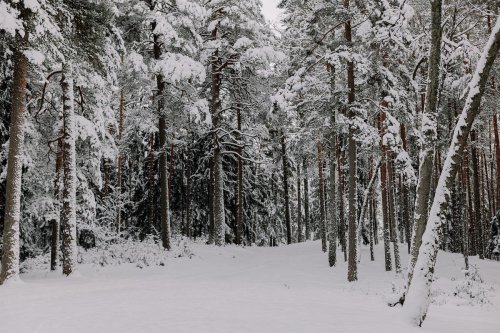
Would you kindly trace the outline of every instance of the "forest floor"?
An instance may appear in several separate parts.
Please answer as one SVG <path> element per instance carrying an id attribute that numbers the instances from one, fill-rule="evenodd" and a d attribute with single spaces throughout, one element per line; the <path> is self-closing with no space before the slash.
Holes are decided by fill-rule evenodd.
<path id="1" fill-rule="evenodd" d="M 164 266 L 151 266 L 140 269 L 133 263 L 117 266 L 79 265 L 80 276 L 64 278 L 59 274 L 35 271 L 21 275 L 23 282 L 0 287 L 0 331 L 9 333 L 60 332 L 110 333 L 147 332 L 268 332 L 272 333 L 287 332 L 313 333 L 328 332 L 399 332 L 480 333 L 500 332 L 500 262 L 472 260 L 485 283 L 465 279 L 462 271 L 463 259 L 458 255 L 440 253 L 433 293 L 434 300 L 423 328 L 412 327 L 405 318 L 400 307 L 390 308 L 385 304 L 402 280 L 401 275 L 384 271 L 383 253 L 380 244 L 376 250 L 376 262 L 370 262 L 368 250 L 363 247 L 358 282 L 348 284 L 346 266 L 339 252 L 340 264 L 335 268 L 329 268 L 326 255 L 321 252 L 319 241 L 298 244 L 269 248 L 227 246 L 220 248 L 199 244 L 189 244 L 193 257 L 169 258 Z M 406 254 L 401 261 L 406 264 Z"/>

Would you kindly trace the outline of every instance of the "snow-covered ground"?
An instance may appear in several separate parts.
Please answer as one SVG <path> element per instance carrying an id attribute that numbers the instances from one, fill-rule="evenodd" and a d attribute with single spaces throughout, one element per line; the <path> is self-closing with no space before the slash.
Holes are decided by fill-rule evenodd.
<path id="1" fill-rule="evenodd" d="M 463 260 L 459 255 L 440 254 L 434 291 L 435 301 L 422 328 L 411 327 L 405 320 L 400 308 L 390 308 L 385 304 L 392 291 L 395 273 L 385 273 L 381 249 L 377 247 L 376 262 L 370 262 L 368 253 L 363 249 L 358 283 L 346 283 L 346 267 L 343 261 L 335 268 L 328 268 L 326 255 L 322 253 L 318 241 L 273 248 L 241 247 L 229 246 L 220 248 L 199 244 L 190 244 L 194 257 L 168 258 L 164 266 L 151 266 L 140 269 L 135 264 L 101 267 L 94 265 L 81 265 L 79 277 L 64 278 L 57 274 L 31 272 L 23 275 L 23 283 L 0 287 L 0 332 L 18 333 L 51 332 L 106 332 L 273 332 L 330 332 L 432 332 L 447 333 L 500 332 L 500 262 L 470 260 L 477 267 L 485 283 L 471 286 L 474 299 L 464 294 L 453 296 L 454 292 L 464 285 L 462 272 Z"/>

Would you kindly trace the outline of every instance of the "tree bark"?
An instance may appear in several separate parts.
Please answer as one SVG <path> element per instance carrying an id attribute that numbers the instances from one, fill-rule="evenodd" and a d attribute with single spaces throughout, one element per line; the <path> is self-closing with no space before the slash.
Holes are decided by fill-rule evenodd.
<path id="1" fill-rule="evenodd" d="M 392 161 L 388 161 L 387 165 L 388 169 L 388 186 L 389 184 L 388 193 L 388 198 L 390 218 L 390 233 L 391 241 L 393 246 L 394 258 L 394 264 L 396 273 L 399 273 L 401 270 L 399 250 L 397 235 L 397 226 L 396 211 L 395 194 L 394 196 L 395 188 L 394 175 Z"/>
<path id="2" fill-rule="evenodd" d="M 304 189 L 304 213 L 305 235 L 305 240 L 309 240 L 310 238 L 310 230 L 309 209 L 309 195 L 308 172 L 307 159 L 305 156 L 303 159 L 303 171 L 304 177 L 303 175 Z"/>
<path id="3" fill-rule="evenodd" d="M 322 251 L 325 252 L 327 251 L 326 227 L 325 200 L 324 186 L 323 163 L 323 147 L 322 143 L 318 140 L 317 145 L 318 172 L 319 178 L 319 184 L 320 216 L 319 227 L 322 249 Z"/>
<path id="4" fill-rule="evenodd" d="M 28 61 L 23 53 L 28 43 L 28 34 L 26 31 L 24 38 L 18 38 L 19 46 L 14 52 L 14 64 L 12 102 L 12 107 L 9 132 L 9 150 L 7 163 L 5 209 L 3 236 L 2 262 L 0 276 L 0 285 L 8 281 L 14 281 L 19 279 L 20 243 L 19 245 L 20 231 L 20 223 L 21 213 L 20 209 L 21 201 L 22 166 L 24 139 L 24 132 L 26 108 L 26 96 L 27 74 Z"/>
<path id="5" fill-rule="evenodd" d="M 343 156 L 343 152 L 341 150 L 339 145 L 337 152 L 337 167 L 339 190 L 339 211 L 338 209 L 339 217 L 339 226 L 338 231 L 340 235 L 339 239 L 344 256 L 344 261 L 347 262 L 347 249 L 346 232 L 345 228 L 346 224 L 345 217 L 345 206 L 344 176 L 342 172 L 341 167 L 345 161 Z"/>
<path id="6" fill-rule="evenodd" d="M 237 159 L 237 202 L 236 217 L 235 236 L 235 240 L 236 244 L 241 244 L 242 242 L 243 211 L 243 163 L 242 154 L 243 154 L 241 130 L 242 130 L 241 113 L 241 107 L 237 107 L 237 126 L 236 139 L 239 145 L 237 149 L 238 154 Z"/>
<path id="7" fill-rule="evenodd" d="M 299 243 L 303 241 L 302 226 L 302 209 L 301 188 L 301 180 L 300 167 L 300 163 L 298 163 L 297 166 L 297 229 L 298 227 L 297 234 L 297 240 Z"/>
<path id="8" fill-rule="evenodd" d="M 76 175 L 76 154 L 75 139 L 76 141 L 74 106 L 73 73 L 72 63 L 67 62 L 63 64 L 61 84 L 63 95 L 63 170 L 64 174 L 63 179 L 62 212 L 61 216 L 62 238 L 62 258 L 63 274 L 68 276 L 74 272 L 77 268 L 76 220 L 76 185 L 77 180 Z"/>
<path id="9" fill-rule="evenodd" d="M 208 244 L 212 244 L 214 243 L 215 235 L 214 202 L 214 161 L 213 157 L 212 156 L 209 160 L 209 180 L 208 184 L 209 204 L 209 231 Z"/>
<path id="10" fill-rule="evenodd" d="M 373 261 L 375 260 L 374 252 L 374 248 L 375 228 L 375 214 L 376 216 L 375 210 L 374 199 L 373 197 L 370 201 L 369 210 L 369 219 L 370 221 L 369 226 L 370 256 L 370 260 Z"/>
<path id="11" fill-rule="evenodd" d="M 380 140 L 382 158 L 381 163 L 380 174 L 381 186 L 382 208 L 383 232 L 384 249 L 385 267 L 385 271 L 392 271 L 392 261 L 390 249 L 390 226 L 389 228 L 390 221 L 388 187 L 387 147 L 384 143 L 385 128 L 385 124 L 386 114 L 382 110 L 379 114 L 378 124 L 381 141 Z"/>
<path id="12" fill-rule="evenodd" d="M 117 161 L 117 189 L 118 205 L 116 223 L 116 229 L 118 234 L 120 234 L 122 226 L 122 221 L 121 217 L 122 211 L 122 188 L 123 166 L 123 156 L 121 150 L 123 136 L 124 126 L 124 117 L 125 100 L 123 87 L 120 92 L 119 113 L 118 136 L 118 143 L 120 151 L 119 150 Z"/>
<path id="13" fill-rule="evenodd" d="M 472 130 L 470 134 L 471 143 L 472 171 L 472 185 L 473 193 L 474 201 L 473 199 L 474 207 L 474 216 L 475 224 L 474 228 L 476 232 L 474 236 L 475 247 L 480 258 L 480 259 L 484 259 L 484 252 L 482 220 L 482 207 L 481 203 L 482 197 L 480 189 L 480 173 L 479 158 L 476 145 L 476 131 Z"/>
<path id="14" fill-rule="evenodd" d="M 357 281 L 357 250 L 356 233 L 357 211 L 357 150 L 355 138 L 355 129 L 352 123 L 349 127 L 348 136 L 348 149 L 349 171 L 349 191 L 348 195 L 349 203 L 349 243 L 348 266 L 348 282 Z M 347 75 L 348 103 L 349 105 L 353 104 L 355 100 L 354 62 L 351 60 L 347 62 Z M 351 20 L 345 22 L 345 39 L 348 47 L 352 47 L 352 35 Z M 355 116 L 354 109 L 348 106 L 348 118 L 352 121 Z M 344 8 L 349 9 L 349 0 L 344 0 Z"/>
<path id="15" fill-rule="evenodd" d="M 159 121 L 159 127 L 160 161 L 159 165 L 160 171 L 160 200 L 161 236 L 163 249 L 171 250 L 170 227 L 169 200 L 169 176 L 167 160 L 167 141 L 166 118 L 164 107 L 164 101 L 165 83 L 161 74 L 156 75 L 157 92 L 156 92 Z M 157 34 L 153 34 L 153 51 L 155 60 L 159 60 L 161 57 L 161 43 L 159 39 L 161 37 Z M 156 25 L 156 21 L 152 25 L 152 31 L 154 32 Z M 153 10 L 155 4 L 151 4 Z"/>
<path id="16" fill-rule="evenodd" d="M 336 265 L 337 260 L 336 256 L 338 232 L 337 207 L 336 178 L 336 144 L 335 113 L 332 118 L 332 129 L 330 140 L 330 183 L 329 181 L 330 189 L 330 196 L 329 201 L 330 205 L 329 232 L 329 256 L 328 254 L 330 268 Z"/>
<path id="17" fill-rule="evenodd" d="M 212 114 L 213 134 L 213 202 L 212 200 L 213 209 L 214 227 L 213 236 L 214 244 L 220 246 L 224 244 L 225 211 L 224 202 L 224 175 L 222 161 L 222 156 L 220 144 L 218 136 L 219 128 L 221 125 L 221 101 L 220 96 L 222 75 L 219 68 L 220 64 L 219 51 L 217 48 L 212 55 L 211 64 L 211 79 L 212 105 L 211 110 Z M 211 40 L 217 41 L 218 26 L 211 31 Z"/>
<path id="18" fill-rule="evenodd" d="M 411 283 L 413 272 L 418 255 L 420 246 L 422 242 L 422 236 L 426 228 L 431 187 L 436 133 L 436 118 L 438 99 L 441 53 L 442 30 L 441 26 L 442 22 L 442 0 L 431 0 L 431 46 L 429 59 L 428 82 L 426 98 L 426 105 L 422 117 L 422 129 L 423 141 L 420 156 L 419 179 L 418 179 L 415 203 L 414 224 L 410 254 L 410 258 L 407 270 L 406 290 Z"/>
<path id="19" fill-rule="evenodd" d="M 291 222 L 290 211 L 290 204 L 288 180 L 288 162 L 285 135 L 283 131 L 281 134 L 281 144 L 283 175 L 284 196 L 285 206 L 285 220 L 286 230 L 287 244 L 291 244 L 292 242 Z"/>
<path id="20" fill-rule="evenodd" d="M 469 220 L 468 207 L 472 208 L 472 204 L 470 198 L 469 174 L 468 173 L 468 153 L 466 149 L 464 149 L 463 159 L 462 164 L 462 182 L 465 188 L 465 195 L 466 197 L 464 202 L 466 207 L 463 209 L 466 215 L 463 219 L 462 234 L 462 251 L 464 258 L 465 270 L 469 271 L 469 263 L 468 259 L 469 255 L 469 231 L 468 222 Z"/>
<path id="21" fill-rule="evenodd" d="M 61 206 L 62 193 L 63 171 L 63 158 L 62 135 L 62 130 L 61 133 L 61 137 L 58 141 L 58 149 L 56 155 L 56 164 L 54 188 L 54 196 L 55 200 L 56 212 L 59 216 L 55 218 L 52 223 L 51 250 L 51 262 L 50 266 L 52 271 L 56 270 L 58 265 L 58 258 L 60 235 Z"/>
<path id="22" fill-rule="evenodd" d="M 409 194 L 410 190 L 408 186 L 407 180 L 403 174 L 402 179 L 402 186 L 403 206 L 402 217 L 404 226 L 405 240 L 407 244 L 407 250 L 410 254 L 411 239 L 410 229 L 411 230 L 409 207 L 410 200 L 409 199 Z M 403 150 L 407 152 L 408 150 L 406 132 L 406 128 L 404 124 L 401 124 L 400 131 L 401 139 L 402 137 Z"/>
<path id="23" fill-rule="evenodd" d="M 155 192 L 155 155 L 154 151 L 155 143 L 155 138 L 152 132 L 149 139 L 149 155 L 147 160 L 148 174 L 148 181 L 147 185 L 148 189 L 148 218 L 147 233 L 151 234 L 156 226 L 156 215 Z"/>
<path id="24" fill-rule="evenodd" d="M 192 155 L 190 146 L 188 144 L 187 150 L 186 173 L 186 187 L 185 191 L 186 193 L 186 234 L 189 238 L 193 237 L 192 215 L 191 214 L 191 203 L 192 199 L 191 194 L 191 183 L 192 169 L 191 165 L 192 161 Z"/>

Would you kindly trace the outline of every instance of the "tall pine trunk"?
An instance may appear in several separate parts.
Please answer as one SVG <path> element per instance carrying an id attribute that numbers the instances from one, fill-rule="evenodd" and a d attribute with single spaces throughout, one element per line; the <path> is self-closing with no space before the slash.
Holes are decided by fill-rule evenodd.
<path id="1" fill-rule="evenodd" d="M 18 37 L 19 46 L 14 52 L 14 74 L 13 78 L 12 107 L 9 134 L 9 142 L 6 181 L 5 213 L 4 218 L 2 261 L 0 276 L 0 285 L 10 280 L 17 280 L 19 276 L 20 244 L 19 245 L 21 212 L 20 210 L 21 198 L 22 166 L 24 139 L 24 132 L 26 108 L 26 96 L 27 74 L 28 62 L 23 52 L 27 46 L 28 34 L 26 31 L 24 38 Z"/>
<path id="2" fill-rule="evenodd" d="M 305 240 L 309 240 L 310 238 L 310 229 L 309 208 L 309 191 L 308 174 L 308 170 L 307 159 L 305 156 L 303 159 L 303 171 L 304 197 L 303 199 L 304 203 L 304 213 L 305 235 Z"/>
<path id="3" fill-rule="evenodd" d="M 151 234 L 156 226 L 156 212 L 155 187 L 155 163 L 156 165 L 154 149 L 155 145 L 155 137 L 153 133 L 151 133 L 149 139 L 149 151 L 147 161 L 147 167 L 148 179 L 147 183 L 148 193 L 148 216 L 147 233 Z"/>
<path id="4" fill-rule="evenodd" d="M 348 281 L 357 281 L 357 248 L 356 233 L 357 211 L 357 150 L 355 138 L 355 128 L 353 124 L 350 124 L 348 132 L 348 149 L 349 171 L 349 190 L 348 194 L 349 216 L 349 242 L 348 265 Z M 347 77 L 348 99 L 348 118 L 352 120 L 355 116 L 354 109 L 351 107 L 355 100 L 354 62 L 351 60 L 347 62 Z M 347 46 L 352 48 L 352 33 L 351 22 L 350 20 L 345 23 L 345 37 Z M 349 10 L 349 0 L 344 0 L 344 7 Z"/>
<path id="5" fill-rule="evenodd" d="M 297 166 L 297 239 L 298 243 L 303 241 L 302 220 L 302 208 L 301 187 L 301 180 L 300 167 L 300 163 L 298 163 Z"/>
<path id="6" fill-rule="evenodd" d="M 345 202 L 344 179 L 344 175 L 342 171 L 341 165 L 343 165 L 345 161 L 344 157 L 339 144 L 337 151 L 337 168 L 339 189 L 338 202 L 339 202 L 338 217 L 339 217 L 338 221 L 339 243 L 340 241 L 342 251 L 344 255 L 344 261 L 347 262 L 347 248 L 346 233 L 345 226 L 346 228 L 345 213 Z"/>
<path id="7" fill-rule="evenodd" d="M 323 161 L 323 145 L 319 140 L 317 143 L 317 158 L 318 162 L 319 190 L 319 196 L 320 204 L 319 202 L 320 212 L 320 216 L 319 227 L 322 249 L 322 251 L 325 252 L 327 251 L 326 223 L 325 202 L 324 182 Z"/>
<path id="8" fill-rule="evenodd" d="M 167 158 L 167 141 L 166 120 L 164 95 L 165 91 L 165 83 L 162 75 L 158 74 L 156 75 L 157 91 L 157 104 L 159 119 L 159 138 L 160 150 L 159 154 L 160 160 L 159 166 L 160 170 L 160 221 L 162 245 L 164 249 L 170 250 L 171 246 L 170 223 L 169 204 L 169 176 Z M 158 61 L 161 57 L 161 46 L 158 34 L 153 34 L 153 48 L 154 58 Z M 152 23 L 152 31 L 154 31 L 156 27 L 156 23 Z"/>
<path id="9" fill-rule="evenodd" d="M 61 138 L 58 139 L 58 149 L 56 155 L 56 165 L 54 186 L 55 208 L 56 206 L 55 212 L 59 215 L 55 217 L 52 223 L 51 248 L 51 261 L 50 268 L 52 272 L 57 269 L 58 262 L 59 246 L 60 237 L 61 203 L 63 175 L 63 159 L 62 136 L 62 131 L 61 133 Z"/>
<path id="10" fill-rule="evenodd" d="M 472 240 L 475 242 L 475 247 L 480 258 L 480 259 L 484 259 L 484 246 L 483 239 L 482 216 L 482 206 L 481 201 L 483 198 L 482 194 L 480 190 L 480 173 L 479 158 L 476 145 L 476 131 L 472 130 L 470 134 L 471 144 L 472 170 L 472 186 L 474 201 L 473 199 L 474 207 L 474 217 L 475 223 L 474 227 L 475 231 L 475 239 Z"/>
<path id="11" fill-rule="evenodd" d="M 242 130 L 241 111 L 241 105 L 237 109 L 237 126 L 236 139 L 239 145 L 237 149 L 238 154 L 237 159 L 237 198 L 236 217 L 235 236 L 235 240 L 236 244 L 242 244 L 243 210 L 243 163 L 242 154 L 243 154 L 241 130 Z"/>
<path id="12" fill-rule="evenodd" d="M 388 186 L 389 184 L 388 193 L 388 198 L 390 217 L 390 233 L 391 241 L 393 246 L 395 271 L 398 273 L 401 271 L 400 259 L 398 242 L 397 233 L 397 225 L 395 195 L 395 187 L 393 166 L 392 161 L 388 161 L 387 165 L 388 169 Z"/>
<path id="13" fill-rule="evenodd" d="M 390 249 L 390 220 L 388 194 L 389 189 L 388 186 L 387 147 L 384 142 L 385 128 L 385 124 L 386 114 L 382 110 L 379 114 L 378 124 L 381 140 L 381 156 L 382 154 L 380 173 L 381 188 L 382 206 L 383 235 L 384 249 L 385 271 L 392 271 L 392 261 Z"/>
<path id="14" fill-rule="evenodd" d="M 75 142 L 76 138 L 75 127 L 74 100 L 73 79 L 73 68 L 70 62 L 63 63 L 61 85 L 63 96 L 63 173 L 62 211 L 61 218 L 62 240 L 62 259 L 63 275 L 71 275 L 76 270 L 77 262 L 76 225 L 76 185 L 77 180 L 76 175 L 76 151 Z"/>
<path id="15" fill-rule="evenodd" d="M 221 101 L 220 97 L 221 87 L 221 73 L 219 68 L 220 64 L 219 53 L 218 49 L 213 52 L 211 63 L 211 76 L 212 108 L 211 106 L 213 129 L 213 191 L 212 189 L 213 196 L 212 200 L 213 212 L 213 240 L 215 245 L 219 246 L 223 245 L 224 241 L 225 214 L 224 199 L 224 177 L 222 161 L 222 155 L 221 148 L 218 136 L 219 128 L 221 125 Z M 218 30 L 216 26 L 212 32 L 211 37 L 213 41 L 217 40 Z"/>
<path id="16" fill-rule="evenodd" d="M 116 229 L 118 234 L 120 234 L 122 227 L 122 189 L 123 165 L 123 154 L 120 148 L 117 160 L 117 190 L 118 204 L 116 222 Z M 124 112 L 125 104 L 124 92 L 122 88 L 120 92 L 119 112 L 118 119 L 118 144 L 121 149 L 124 129 Z"/>
<path id="17" fill-rule="evenodd" d="M 285 220 L 286 230 L 287 244 L 291 244 L 292 242 L 291 220 L 290 213 L 290 203 L 289 192 L 288 179 L 289 175 L 288 170 L 288 161 L 286 145 L 285 135 L 282 130 L 281 137 L 281 150 L 282 156 L 283 178 L 284 195 L 285 207 Z"/>
<path id="18" fill-rule="evenodd" d="M 328 254 L 330 268 L 331 267 L 335 266 L 337 261 L 336 254 L 337 247 L 338 229 L 337 203 L 336 182 L 336 144 L 335 113 L 332 118 L 332 129 L 330 140 L 330 183 L 329 181 L 330 189 L 330 197 L 329 201 L 330 205 L 329 228 L 329 256 Z"/>

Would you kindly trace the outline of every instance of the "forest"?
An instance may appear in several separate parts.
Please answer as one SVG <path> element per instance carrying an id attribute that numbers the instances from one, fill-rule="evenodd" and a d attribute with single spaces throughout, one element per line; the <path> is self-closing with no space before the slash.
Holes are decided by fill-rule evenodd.
<path id="1" fill-rule="evenodd" d="M 500 103 L 500 61 L 495 61 L 500 49 L 500 2 L 491 0 L 0 0 L 0 286 L 0 323 L 12 314 L 12 332 L 34 332 L 30 320 L 19 326 L 21 312 L 34 315 L 38 308 L 20 304 L 7 312 L 9 300 L 28 299 L 36 289 L 29 283 L 39 283 L 58 292 L 93 278 L 97 282 L 102 276 L 91 269 L 107 269 L 118 280 L 149 273 L 161 284 L 160 274 L 177 274 L 211 269 L 194 260 L 212 260 L 220 275 L 213 273 L 213 298 L 226 294 L 215 281 L 230 275 L 231 257 L 252 272 L 269 260 L 266 276 L 289 261 L 279 274 L 298 275 L 297 267 L 309 267 L 314 293 L 339 292 L 326 282 L 332 273 L 341 288 L 387 295 L 375 306 L 382 316 L 403 318 L 386 332 L 422 332 L 430 308 L 447 298 L 445 311 L 456 311 L 448 304 L 465 293 L 474 304 L 469 312 L 487 316 L 484 303 L 492 307 L 481 332 L 500 328 L 500 138 L 498 114 Z M 178 326 L 173 332 L 282 332 L 280 327 L 217 327 Z M 157 328 L 112 327 L 111 316 L 93 330 L 107 332 L 155 332 Z M 61 326 L 45 327 L 40 332 L 89 332 L 90 327 Z M 278 18 L 271 21 L 262 4 L 276 3 Z M 285 332 L 323 332 L 322 327 L 295 328 Z M 430 321 L 431 332 L 445 332 L 438 321 Z M 205 282 L 194 279 L 178 288 L 190 288 Z M 129 274 L 125 265 L 147 269 Z M 220 317 L 233 311 L 229 305 L 220 309 Z M 454 293 L 444 290 L 454 283 L 460 283 Z M 246 322 L 235 313 L 235 326 Z M 280 292 L 274 296 L 284 302 L 289 298 Z M 167 275 L 165 281 L 177 281 L 176 275 Z M 306 277 L 297 277 L 297 284 L 306 284 Z M 446 329 L 460 332 L 459 323 Z M 260 305 L 247 308 L 248 317 Z M 451 261 L 457 271 L 449 276 Z M 290 289 L 291 282 L 276 281 Z"/>

